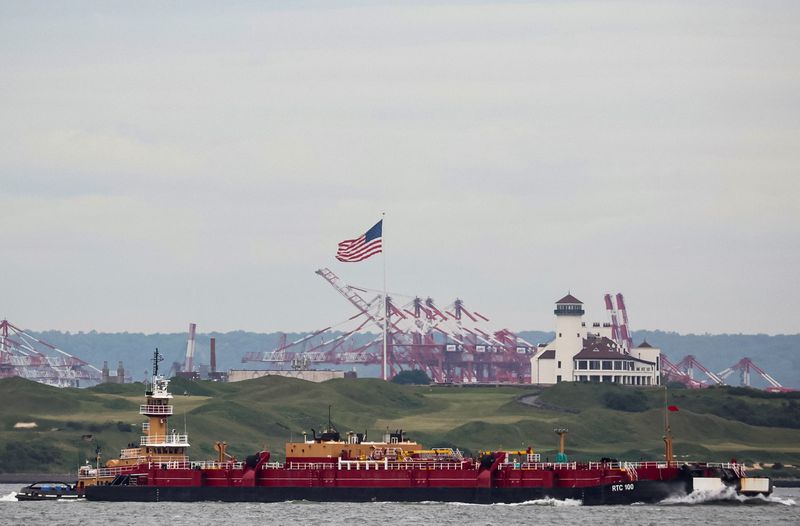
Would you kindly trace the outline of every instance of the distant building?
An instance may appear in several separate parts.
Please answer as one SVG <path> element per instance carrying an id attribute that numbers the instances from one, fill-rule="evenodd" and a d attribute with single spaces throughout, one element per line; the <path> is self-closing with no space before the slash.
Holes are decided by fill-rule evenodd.
<path id="1" fill-rule="evenodd" d="M 554 340 L 539 347 L 537 352 L 531 359 L 531 383 L 547 385 L 568 381 L 607 382 L 629 385 L 647 386 L 660 384 L 660 349 L 654 347 L 645 342 L 627 352 L 611 339 L 611 324 L 594 323 L 588 329 L 583 319 L 583 303 L 570 294 L 556 302 L 554 313 L 556 317 L 556 335 Z"/>
<path id="2" fill-rule="evenodd" d="M 312 370 L 230 370 L 228 373 L 228 382 L 234 382 L 274 375 L 295 378 L 308 381 L 317 382 L 321 382 L 336 378 L 357 378 L 355 371 Z"/>
<path id="3" fill-rule="evenodd" d="M 107 361 L 103 361 L 103 366 L 101 372 L 101 383 L 112 383 L 121 384 L 125 383 L 125 373 L 122 361 L 118 361 L 118 367 L 115 375 L 111 375 L 110 372 Z"/>

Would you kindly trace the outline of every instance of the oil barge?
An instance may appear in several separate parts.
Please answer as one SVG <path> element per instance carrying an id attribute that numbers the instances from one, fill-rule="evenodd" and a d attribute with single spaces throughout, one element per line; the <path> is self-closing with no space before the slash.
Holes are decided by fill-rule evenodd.
<path id="1" fill-rule="evenodd" d="M 168 420 L 173 413 L 168 379 L 158 375 L 158 354 L 156 350 L 152 381 L 146 392 L 146 403 L 140 406 L 140 414 L 148 418 L 139 446 L 122 449 L 119 458 L 108 461 L 104 467 L 87 465 L 80 468 L 76 490 L 88 499 L 102 501 L 219 501 L 234 502 L 325 501 L 358 502 L 383 501 L 434 501 L 476 503 L 516 503 L 546 498 L 579 500 L 585 505 L 652 503 L 697 491 L 713 492 L 729 488 L 743 495 L 769 494 L 772 490 L 770 478 L 748 478 L 742 465 L 735 463 L 675 462 L 669 428 L 665 426 L 665 460 L 646 462 L 621 462 L 607 458 L 594 462 L 570 462 L 564 453 L 565 430 L 559 428 L 560 450 L 554 462 L 545 462 L 530 448 L 523 451 L 487 451 L 472 459 L 454 448 L 427 448 L 407 438 L 401 430 L 385 434 L 380 441 L 369 441 L 361 433 L 348 433 L 343 437 L 331 424 L 322 432 L 304 436 L 303 441 L 286 443 L 284 463 L 274 462 L 266 449 L 239 461 L 227 455 L 225 443 L 216 442 L 217 460 L 192 462 L 188 457 L 188 435 L 169 431 Z"/>

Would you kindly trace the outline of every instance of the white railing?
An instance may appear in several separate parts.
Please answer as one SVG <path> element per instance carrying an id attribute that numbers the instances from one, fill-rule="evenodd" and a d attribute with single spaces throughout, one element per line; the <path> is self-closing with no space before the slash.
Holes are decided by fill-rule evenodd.
<path id="1" fill-rule="evenodd" d="M 149 463 L 154 466 L 170 462 L 175 463 L 184 463 L 189 462 L 188 457 L 184 455 L 177 457 L 174 455 L 167 455 L 163 456 L 155 455 L 149 455 L 140 457 L 140 463 Z"/>
<path id="2" fill-rule="evenodd" d="M 343 470 L 374 470 L 378 469 L 391 470 L 435 470 L 433 469 L 445 470 L 464 469 L 465 463 L 461 462 L 412 461 L 391 462 L 386 459 L 381 461 L 369 460 L 347 460 L 339 459 L 337 465 L 338 469 Z"/>
<path id="3" fill-rule="evenodd" d="M 706 466 L 711 467 L 723 469 L 729 469 L 734 471 L 735 474 L 741 478 L 747 477 L 745 466 L 741 464 L 728 462 L 729 463 L 706 463 Z"/>
<path id="4" fill-rule="evenodd" d="M 409 462 L 405 462 L 389 463 L 388 469 L 392 469 L 409 470 L 413 469 L 420 470 L 432 470 L 436 469 L 441 470 L 458 470 L 465 469 L 466 463 L 462 462 L 416 462 L 413 461 Z"/>
<path id="5" fill-rule="evenodd" d="M 120 459 L 128 459 L 139 458 L 141 452 L 140 448 L 128 448 L 120 450 Z"/>
<path id="6" fill-rule="evenodd" d="M 165 461 L 158 462 L 160 461 L 152 461 L 147 464 L 148 469 L 192 469 L 192 462 L 188 461 Z"/>
<path id="7" fill-rule="evenodd" d="M 167 415 L 169 416 L 173 414 L 173 405 L 157 405 L 141 404 L 139 412 L 142 415 Z"/>
<path id="8" fill-rule="evenodd" d="M 245 466 L 243 462 L 225 461 L 227 462 L 207 461 L 193 461 L 189 463 L 186 463 L 190 469 L 208 469 L 212 470 L 225 469 L 241 469 Z"/>
<path id="9" fill-rule="evenodd" d="M 82 468 L 79 472 L 79 479 L 88 480 L 99 478 L 109 478 L 124 474 L 130 474 L 135 472 L 138 466 L 126 466 L 124 467 L 102 468 L 97 469 L 93 468 L 89 469 Z"/>
<path id="10" fill-rule="evenodd" d="M 370 468 L 374 470 L 382 468 L 387 470 L 389 466 L 388 458 L 384 458 L 382 461 L 370 460 L 343 460 L 339 457 L 337 467 L 340 469 L 362 469 L 369 470 Z"/>
<path id="11" fill-rule="evenodd" d="M 529 462 L 520 463 L 518 462 L 504 462 L 500 464 L 500 468 L 526 469 L 527 470 L 545 469 L 549 470 L 556 469 L 590 469 L 629 470 L 653 468 L 662 469 L 679 467 L 683 464 L 679 462 L 653 461 L 643 461 L 639 462 L 595 462 L 581 463 L 573 462 L 569 463 Z M 720 464 L 719 467 L 727 467 L 734 469 L 735 464 Z"/>
<path id="12" fill-rule="evenodd" d="M 557 463 L 531 463 L 527 462 L 523 463 L 507 462 L 503 462 L 498 467 L 498 469 L 506 469 L 510 468 L 514 469 L 537 470 L 546 470 L 561 469 L 574 470 L 579 468 L 577 462 Z"/>
<path id="13" fill-rule="evenodd" d="M 625 461 L 621 462 L 588 462 L 589 469 L 617 469 L 622 470 L 633 469 L 652 468 L 663 469 L 680 467 L 681 463 L 673 461 L 674 462 L 658 461 L 644 461 L 630 462 Z"/>
<path id="14" fill-rule="evenodd" d="M 286 464 L 287 469 L 335 469 L 337 464 L 331 463 L 322 463 L 300 462 L 290 462 Z"/>
<path id="15" fill-rule="evenodd" d="M 140 446 L 189 446 L 188 439 L 188 434 L 171 434 L 169 435 L 160 435 L 144 436 L 140 437 Z"/>

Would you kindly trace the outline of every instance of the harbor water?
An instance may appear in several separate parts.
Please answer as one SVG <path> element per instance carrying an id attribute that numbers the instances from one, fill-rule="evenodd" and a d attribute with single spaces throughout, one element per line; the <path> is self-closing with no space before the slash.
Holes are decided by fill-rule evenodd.
<path id="1" fill-rule="evenodd" d="M 606 506 L 586 507 L 575 501 L 544 500 L 512 505 L 475 505 L 431 502 L 417 503 L 316 503 L 306 502 L 262 503 L 224 503 L 212 502 L 190 503 L 112 503 L 80 501 L 20 502 L 13 497 L 22 484 L 0 484 L 0 525 L 30 526 L 134 524 L 138 526 L 223 525 L 342 525 L 347 524 L 370 525 L 504 525 L 564 526 L 569 525 L 662 526 L 666 524 L 684 526 L 698 524 L 703 526 L 740 524 L 745 525 L 800 526 L 800 488 L 777 488 L 771 497 L 742 498 L 732 493 L 678 497 L 653 505 Z"/>

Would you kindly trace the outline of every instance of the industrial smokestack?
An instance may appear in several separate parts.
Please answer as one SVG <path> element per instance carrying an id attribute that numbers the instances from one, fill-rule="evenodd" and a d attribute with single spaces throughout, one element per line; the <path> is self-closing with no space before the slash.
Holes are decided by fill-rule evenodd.
<path id="1" fill-rule="evenodd" d="M 101 382 L 104 383 L 108 383 L 110 380 L 110 374 L 107 361 L 103 361 L 103 366 L 101 372 Z"/>
<path id="2" fill-rule="evenodd" d="M 195 347 L 196 323 L 190 323 L 189 330 L 189 337 L 187 343 L 187 347 L 185 361 L 185 371 L 191 373 L 193 370 L 193 359 Z"/>
<path id="3" fill-rule="evenodd" d="M 124 376 L 125 372 L 124 371 L 123 362 L 119 360 L 117 371 L 117 377 L 116 381 L 120 384 L 124 383 Z"/>
<path id="4" fill-rule="evenodd" d="M 215 343 L 215 339 L 213 336 L 210 340 L 210 366 L 212 374 L 216 373 L 216 356 Z"/>

